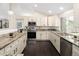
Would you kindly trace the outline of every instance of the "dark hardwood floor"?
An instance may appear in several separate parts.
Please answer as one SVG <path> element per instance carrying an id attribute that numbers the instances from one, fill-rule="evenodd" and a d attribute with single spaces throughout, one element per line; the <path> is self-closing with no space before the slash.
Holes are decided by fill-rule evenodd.
<path id="1" fill-rule="evenodd" d="M 49 40 L 45 41 L 39 40 L 40 41 L 36 40 L 28 40 L 27 42 L 27 46 L 25 48 L 23 52 L 24 56 L 59 56 L 59 54 L 55 48 Z"/>

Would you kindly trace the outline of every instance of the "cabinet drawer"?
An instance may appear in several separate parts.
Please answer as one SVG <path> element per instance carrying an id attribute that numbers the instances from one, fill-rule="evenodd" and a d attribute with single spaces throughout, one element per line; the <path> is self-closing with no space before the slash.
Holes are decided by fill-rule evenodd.
<path id="1" fill-rule="evenodd" d="M 78 47 L 74 45 L 73 44 L 72 51 L 72 55 L 75 56 L 79 56 L 79 47 Z"/>
<path id="2" fill-rule="evenodd" d="M 0 51 L 0 56 L 4 56 L 5 55 L 5 51 L 6 50 L 2 49 Z"/>
<path id="3" fill-rule="evenodd" d="M 5 47 L 5 52 L 6 56 L 10 56 L 11 54 L 11 46 L 9 45 Z"/>

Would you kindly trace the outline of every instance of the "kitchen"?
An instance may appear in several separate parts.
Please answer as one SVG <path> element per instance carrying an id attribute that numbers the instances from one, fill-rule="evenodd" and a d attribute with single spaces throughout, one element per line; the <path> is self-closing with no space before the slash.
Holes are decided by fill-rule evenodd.
<path id="1" fill-rule="evenodd" d="M 0 56 L 20 56 L 18 55 L 23 56 L 79 56 L 79 34 L 78 36 L 79 32 L 79 27 L 78 23 L 79 19 L 79 6 L 78 8 L 79 4 L 77 3 L 0 3 L 0 8 L 1 6 L 0 11 Z"/>

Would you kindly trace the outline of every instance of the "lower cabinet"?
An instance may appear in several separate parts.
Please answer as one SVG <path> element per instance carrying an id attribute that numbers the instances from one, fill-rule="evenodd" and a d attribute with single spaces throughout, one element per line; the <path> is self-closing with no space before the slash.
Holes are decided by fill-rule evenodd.
<path id="1" fill-rule="evenodd" d="M 5 56 L 5 49 L 1 49 L 0 52 L 0 56 Z"/>
<path id="2" fill-rule="evenodd" d="M 51 33 L 50 37 L 51 36 L 50 40 L 59 53 L 60 53 L 60 37 L 52 33 Z"/>
<path id="3" fill-rule="evenodd" d="M 0 50 L 0 56 L 11 56 L 21 54 L 21 52 L 22 52 L 26 45 L 26 35 L 24 35 L 20 37 L 16 40 L 7 46 Z"/>
<path id="4" fill-rule="evenodd" d="M 72 48 L 72 55 L 75 56 L 79 56 L 79 47 L 75 45 L 73 45 Z"/>
<path id="5" fill-rule="evenodd" d="M 7 56 L 11 56 L 11 51 L 12 51 L 11 47 L 12 49 L 11 45 L 9 45 L 4 48 L 5 50 L 5 55 Z"/>
<path id="6" fill-rule="evenodd" d="M 60 41 L 60 55 L 63 56 L 72 56 L 72 43 L 69 42 L 63 38 L 61 38 Z"/>
<path id="7" fill-rule="evenodd" d="M 49 35 L 48 31 L 37 31 L 36 34 L 36 39 L 39 40 L 48 40 L 48 35 Z"/>
<path id="8" fill-rule="evenodd" d="M 60 37 L 57 37 L 56 42 L 56 48 L 59 53 L 60 53 Z"/>

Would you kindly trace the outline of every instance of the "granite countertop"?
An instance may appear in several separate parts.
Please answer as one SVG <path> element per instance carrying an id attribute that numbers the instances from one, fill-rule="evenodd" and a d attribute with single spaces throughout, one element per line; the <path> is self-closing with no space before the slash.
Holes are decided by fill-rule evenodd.
<path id="1" fill-rule="evenodd" d="M 15 35 L 12 39 L 10 36 L 6 35 L 5 35 L 1 37 L 0 38 L 0 49 L 1 49 L 8 45 L 16 40 L 20 37 L 24 35 L 26 33 L 20 33 L 19 32 L 15 33 Z"/>
<path id="2" fill-rule="evenodd" d="M 61 32 L 57 31 L 52 31 L 52 33 L 56 34 L 58 36 L 63 38 L 73 44 L 79 47 L 79 40 L 75 39 L 74 36 L 74 35 L 67 33 L 61 34 Z"/>

